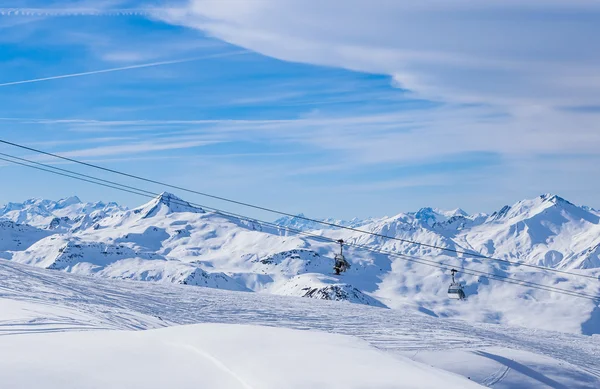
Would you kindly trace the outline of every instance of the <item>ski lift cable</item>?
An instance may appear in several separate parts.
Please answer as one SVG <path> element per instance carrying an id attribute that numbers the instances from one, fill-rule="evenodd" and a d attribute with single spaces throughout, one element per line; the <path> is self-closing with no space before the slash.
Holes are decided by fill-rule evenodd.
<path id="1" fill-rule="evenodd" d="M 58 175 L 118 190 L 151 198 L 156 198 L 160 194 L 114 182 L 52 166 L 18 157 L 13 158 L 30 163 L 29 164 L 0 157 L 0 160 Z M 340 243 L 335 239 L 304 231 L 249 217 L 187 201 L 172 199 L 173 203 L 184 205 L 199 207 L 228 218 L 233 218 L 238 221 L 246 221 L 273 228 L 307 236 L 314 239 L 330 243 Z M 526 286 L 536 289 L 577 297 L 589 299 L 595 301 L 600 301 L 600 296 L 596 296 L 532 282 L 475 270 L 468 268 L 461 267 L 463 273 L 476 276 L 484 276 L 497 281 Z M 453 267 L 437 261 L 405 255 L 355 243 L 343 242 L 347 246 L 389 256 L 424 265 L 450 271 Z M 4 153 L 0 153 L 5 156 L 13 157 Z"/>
<path id="2" fill-rule="evenodd" d="M 11 160 L 9 159 L 0 157 L 0 160 L 23 166 L 28 167 L 47 172 L 60 175 L 94 184 L 100 185 L 114 189 L 122 191 L 154 198 L 156 195 L 152 196 L 146 193 L 137 192 L 129 189 L 124 189 L 121 185 L 115 186 L 100 182 L 102 180 L 95 181 L 77 176 L 80 174 L 71 175 L 36 166 L 29 165 L 25 163 Z M 0 155 L 6 156 L 6 154 L 0 152 Z M 33 161 L 30 162 L 34 164 L 40 164 Z M 64 169 L 60 169 L 61 171 L 65 171 Z M 21 158 L 17 159 L 25 160 Z M 49 167 L 54 168 L 49 165 Z"/>
<path id="3" fill-rule="evenodd" d="M 155 198 L 159 194 L 128 186 L 124 189 L 122 184 L 67 170 L 29 160 L 23 158 L 15 157 L 22 161 L 30 162 L 30 163 L 44 166 L 47 168 L 42 168 L 25 164 L 25 163 L 13 161 L 3 158 L 0 159 L 6 161 L 71 178 L 139 195 L 150 198 Z M 205 206 L 201 204 L 179 201 L 173 199 L 170 201 L 184 205 L 190 205 L 204 208 L 225 217 L 234 218 L 239 221 L 243 220 L 256 223 L 262 226 L 264 225 L 311 237 L 318 240 L 334 243 L 338 243 L 338 240 L 279 225 L 274 223 L 259 220 L 245 216 Z M 600 298 L 595 296 L 590 295 L 550 286 L 493 274 L 463 267 L 462 267 L 464 274 L 481 275 L 500 281 L 505 280 L 511 280 L 504 282 L 515 283 L 525 286 L 566 294 L 577 297 L 582 297 L 595 300 Z M 373 252 L 396 257 L 406 260 L 446 270 L 451 268 L 439 262 L 422 258 L 410 257 L 404 254 L 397 253 L 374 248 L 370 246 L 361 245 L 352 243 L 345 243 L 349 246 Z M 49 169 L 55 169 L 72 174 L 61 173 Z M 73 175 L 79 175 L 87 178 L 80 178 Z M 97 182 L 92 180 L 104 181 L 105 183 Z M 6 154 L 1 155 L 12 157 Z"/>
<path id="4" fill-rule="evenodd" d="M 141 195 L 150 198 L 155 198 L 159 194 L 132 187 L 124 186 L 130 189 L 123 189 L 120 183 L 104 180 L 91 176 L 59 168 L 33 161 L 31 163 L 47 167 L 48 169 L 29 165 L 0 157 L 1 160 L 59 175 L 68 177 L 126 192 Z M 183 200 L 179 201 L 172 199 L 172 203 L 201 207 L 225 217 L 232 218 L 239 221 L 247 221 L 275 228 L 280 230 L 283 229 L 287 231 L 310 237 L 322 241 L 334 243 L 338 243 L 340 241 L 320 235 L 312 234 L 304 231 L 282 226 L 275 223 L 259 220 L 245 216 L 205 206 L 201 204 L 187 202 Z M 534 288 L 566 294 L 577 297 L 582 297 L 594 300 L 600 299 L 600 297 L 581 293 L 532 282 L 475 270 L 462 266 L 464 274 L 481 275 L 500 281 L 505 280 L 511 280 L 506 282 L 513 283 Z M 422 258 L 410 257 L 404 254 L 387 251 L 368 246 L 351 243 L 345 245 L 372 252 L 397 257 L 406 260 L 446 270 L 452 270 L 449 266 L 439 262 Z M 72 174 L 66 174 L 51 170 L 49 169 L 55 169 Z M 104 181 L 115 185 L 111 185 L 94 181 L 92 180 Z M 73 175 L 78 175 L 86 177 L 91 179 L 80 178 Z M 22 161 L 30 161 L 26 159 L 14 157 Z M 9 156 L 6 154 L 0 153 L 1 155 Z"/>
<path id="5" fill-rule="evenodd" d="M 85 178 L 91 180 L 93 180 L 104 183 L 108 185 L 116 185 L 120 187 L 126 188 L 133 191 L 143 192 L 149 197 L 154 198 L 160 194 L 154 192 L 148 191 L 113 181 L 107 180 L 77 172 L 47 164 L 3 153 L 0 152 L 0 156 L 8 157 L 9 158 L 43 167 L 47 169 L 53 169 L 67 174 L 71 174 Z M 108 186 L 114 189 L 119 189 L 112 186 Z M 46 171 L 48 170 L 42 169 Z"/>
<path id="6" fill-rule="evenodd" d="M 444 247 L 377 233 L 353 227 L 345 226 L 321 220 L 309 218 L 301 215 L 295 215 L 290 213 L 231 199 L 194 190 L 179 186 L 112 169 L 52 153 L 0 139 L 0 143 L 30 151 L 96 169 L 149 183 L 158 185 L 234 204 L 283 216 L 293 217 L 298 219 L 336 228 L 343 229 L 380 238 L 393 240 L 448 252 L 469 256 L 476 258 L 495 261 L 517 266 L 522 266 L 561 274 L 598 280 L 598 277 L 573 272 L 536 265 L 487 256 L 475 252 L 471 252 Z"/>

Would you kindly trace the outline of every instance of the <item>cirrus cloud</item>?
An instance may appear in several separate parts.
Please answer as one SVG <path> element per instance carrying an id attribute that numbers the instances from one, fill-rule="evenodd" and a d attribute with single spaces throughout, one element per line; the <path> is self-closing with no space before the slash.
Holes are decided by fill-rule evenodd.
<path id="1" fill-rule="evenodd" d="M 154 15 L 168 22 L 199 29 L 228 42 L 280 59 L 390 75 L 398 85 L 422 97 L 444 101 L 498 104 L 511 107 L 544 105 L 575 106 L 600 104 L 600 73 L 600 52 L 593 37 L 600 35 L 600 2 L 580 0 L 523 1 L 450 1 L 430 0 L 417 2 L 348 0 L 319 1 L 315 0 L 260 0 L 232 2 L 213 0 L 191 0 L 184 6 Z"/>

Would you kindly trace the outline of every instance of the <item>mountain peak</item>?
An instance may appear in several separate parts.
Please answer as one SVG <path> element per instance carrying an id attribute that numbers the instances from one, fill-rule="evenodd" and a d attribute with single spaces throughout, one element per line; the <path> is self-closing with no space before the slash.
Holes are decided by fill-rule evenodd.
<path id="1" fill-rule="evenodd" d="M 467 216 L 468 214 L 460 208 L 448 211 L 437 208 L 427 207 L 423 207 L 413 214 L 415 218 L 424 221 L 428 221 L 430 220 L 434 222 L 439 221 L 443 221 L 449 218 L 457 216 Z"/>
<path id="2" fill-rule="evenodd" d="M 591 212 L 584 207 L 580 207 L 557 195 L 550 193 L 546 193 L 532 199 L 521 200 L 511 206 L 505 206 L 499 211 L 493 213 L 488 220 L 506 220 L 510 219 L 514 221 L 529 219 L 543 213 L 554 212 L 559 212 L 594 223 L 594 221 L 597 217 L 596 213 Z"/>
<path id="3" fill-rule="evenodd" d="M 570 202 L 559 196 L 554 194 L 548 193 L 540 195 L 540 197 L 542 200 L 551 202 L 556 203 L 560 203 L 562 202 L 571 204 L 570 203 Z"/>
<path id="4" fill-rule="evenodd" d="M 183 201 L 182 199 L 175 195 L 169 192 L 163 191 L 157 198 L 158 201 L 168 205 L 169 202 L 176 201 Z"/>
<path id="5" fill-rule="evenodd" d="M 468 213 L 462 209 L 461 208 L 457 208 L 453 210 L 447 212 L 448 215 L 455 216 L 468 216 Z"/>
<path id="6" fill-rule="evenodd" d="M 57 201 L 56 204 L 58 208 L 62 208 L 75 204 L 79 204 L 83 202 L 76 196 L 69 196 L 71 197 L 64 198 Z"/>
<path id="7" fill-rule="evenodd" d="M 416 217 L 419 218 L 427 218 L 433 216 L 435 213 L 434 209 L 430 207 L 422 207 L 424 208 L 420 208 L 415 214 Z"/>
<path id="8" fill-rule="evenodd" d="M 305 213 L 299 213 L 292 217 L 286 216 L 285 218 L 289 219 L 290 220 L 303 220 L 307 217 L 303 214 Z"/>
<path id="9" fill-rule="evenodd" d="M 204 210 L 198 207 L 193 206 L 188 202 L 169 192 L 163 192 L 151 201 L 134 211 L 134 212 L 143 214 L 143 218 L 147 218 L 155 216 L 159 214 L 164 214 L 184 212 L 197 213 L 204 213 Z"/>

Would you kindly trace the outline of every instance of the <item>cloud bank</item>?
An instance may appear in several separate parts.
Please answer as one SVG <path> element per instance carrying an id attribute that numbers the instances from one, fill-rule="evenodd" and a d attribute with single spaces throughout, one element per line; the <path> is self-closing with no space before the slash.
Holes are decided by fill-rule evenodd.
<path id="1" fill-rule="evenodd" d="M 600 2 L 579 0 L 521 1 L 452 1 L 430 0 L 415 2 L 384 0 L 369 1 L 363 0 L 259 0 L 232 2 L 216 0 L 191 0 L 186 5 L 158 15 L 165 21 L 199 29 L 228 42 L 283 60 L 331 66 L 392 76 L 397 85 L 425 98 L 450 102 L 496 104 L 510 107 L 518 111 L 534 109 L 539 106 L 600 106 L 600 51 L 595 36 L 600 36 Z"/>

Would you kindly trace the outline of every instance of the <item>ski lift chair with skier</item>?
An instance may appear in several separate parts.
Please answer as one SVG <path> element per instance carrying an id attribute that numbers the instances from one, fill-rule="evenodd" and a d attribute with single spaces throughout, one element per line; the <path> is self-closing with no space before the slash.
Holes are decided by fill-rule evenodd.
<path id="1" fill-rule="evenodd" d="M 450 285 L 448 289 L 448 296 L 450 299 L 463 300 L 467 297 L 466 296 L 463 287 L 460 283 L 455 281 L 455 275 L 458 271 L 456 269 L 452 269 L 451 271 L 452 275 L 452 282 Z"/>
<path id="2" fill-rule="evenodd" d="M 335 258 L 334 270 L 336 275 L 340 275 L 342 273 L 346 271 L 350 268 L 350 265 L 346 260 L 343 254 L 343 245 L 344 241 L 341 239 L 337 241 L 340 245 L 340 252 L 336 254 L 335 255 L 334 260 Z"/>

